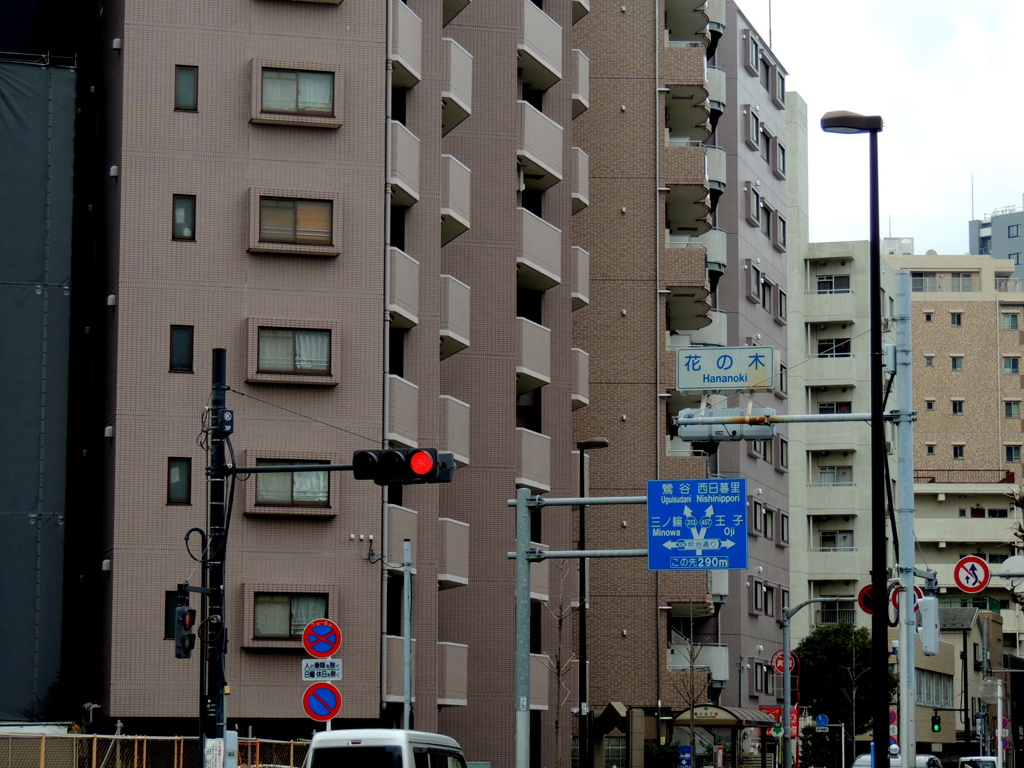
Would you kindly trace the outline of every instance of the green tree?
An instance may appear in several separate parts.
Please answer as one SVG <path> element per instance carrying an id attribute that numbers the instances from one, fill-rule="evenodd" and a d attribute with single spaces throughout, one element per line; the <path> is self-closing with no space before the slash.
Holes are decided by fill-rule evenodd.
<path id="1" fill-rule="evenodd" d="M 877 693 L 875 682 L 870 674 L 871 638 L 868 629 L 858 628 L 848 622 L 840 622 L 836 624 L 820 626 L 804 639 L 795 650 L 799 663 L 799 702 L 813 717 L 824 713 L 832 723 L 844 723 L 849 746 L 846 753 L 852 757 L 853 737 L 871 727 L 870 706 L 876 695 L 883 695 L 890 702 L 897 686 L 896 676 L 890 671 L 887 691 Z"/>

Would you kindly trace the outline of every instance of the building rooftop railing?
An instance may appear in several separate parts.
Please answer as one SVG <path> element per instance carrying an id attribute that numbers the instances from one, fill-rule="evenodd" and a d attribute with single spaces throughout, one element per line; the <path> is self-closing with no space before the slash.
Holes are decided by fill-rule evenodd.
<path id="1" fill-rule="evenodd" d="M 965 484 L 1010 484 L 1015 483 L 1015 472 L 1008 470 L 994 469 L 914 469 L 914 483 L 942 483 Z"/>

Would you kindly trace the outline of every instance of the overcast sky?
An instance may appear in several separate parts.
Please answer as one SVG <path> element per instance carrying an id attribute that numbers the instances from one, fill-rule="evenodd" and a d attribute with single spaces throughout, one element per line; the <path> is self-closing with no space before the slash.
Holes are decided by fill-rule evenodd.
<path id="1" fill-rule="evenodd" d="M 788 72 L 787 90 L 797 90 L 808 104 L 810 241 L 864 240 L 868 238 L 867 186 L 868 136 L 824 134 L 819 119 L 826 111 L 845 110 L 883 117 L 885 126 L 879 140 L 881 236 L 913 237 L 917 253 L 963 254 L 968 250 L 968 221 L 1007 206 L 1021 207 L 1024 185 L 1024 100 L 1021 96 L 1020 32 L 1024 29 L 1024 2 L 1017 0 L 737 0 L 740 7 L 765 41 L 769 39 L 769 8 L 772 49 Z"/>

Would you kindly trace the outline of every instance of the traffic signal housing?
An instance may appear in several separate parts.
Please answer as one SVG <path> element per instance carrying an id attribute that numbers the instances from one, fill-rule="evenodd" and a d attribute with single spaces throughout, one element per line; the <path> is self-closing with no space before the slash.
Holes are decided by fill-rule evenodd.
<path id="1" fill-rule="evenodd" d="M 941 718 L 937 712 L 931 717 L 931 730 L 933 733 L 937 733 L 941 732 Z"/>
<path id="2" fill-rule="evenodd" d="M 377 485 L 443 483 L 452 482 L 455 466 L 454 454 L 441 452 L 436 449 L 402 449 L 364 450 L 355 452 L 352 461 L 354 478 L 358 480 L 372 479 Z"/>
<path id="3" fill-rule="evenodd" d="M 196 635 L 192 632 L 195 622 L 196 610 L 189 607 L 189 595 L 186 586 L 179 585 L 177 596 L 177 604 L 175 608 L 175 657 L 179 659 L 187 659 L 191 657 L 196 640 Z"/>

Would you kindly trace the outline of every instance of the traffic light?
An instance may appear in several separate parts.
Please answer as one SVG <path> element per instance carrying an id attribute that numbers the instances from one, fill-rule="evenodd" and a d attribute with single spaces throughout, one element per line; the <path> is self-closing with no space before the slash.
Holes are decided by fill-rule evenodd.
<path id="1" fill-rule="evenodd" d="M 192 632 L 196 616 L 196 610 L 189 607 L 189 594 L 185 585 L 179 585 L 175 610 L 175 658 L 184 659 L 190 658 L 196 641 L 196 635 Z"/>
<path id="2" fill-rule="evenodd" d="M 377 485 L 404 484 L 446 483 L 452 480 L 455 468 L 454 454 L 441 452 L 432 449 L 395 449 L 358 451 L 353 454 L 353 477 L 358 480 L 372 479 Z"/>
<path id="3" fill-rule="evenodd" d="M 748 424 L 740 421 L 747 416 L 747 408 L 700 409 L 696 408 L 687 408 L 679 411 L 674 421 L 677 429 L 677 436 L 685 442 L 727 442 L 745 440 L 771 440 L 775 434 L 775 425 L 771 423 Z M 716 423 L 688 423 L 680 424 L 678 420 L 691 421 L 702 417 L 720 417 L 735 418 L 735 422 L 726 424 Z M 772 408 L 753 408 L 749 415 L 763 417 L 776 416 L 776 411 Z"/>
<path id="4" fill-rule="evenodd" d="M 937 712 L 931 717 L 931 730 L 933 733 L 937 733 L 941 732 L 941 718 Z"/>
<path id="5" fill-rule="evenodd" d="M 933 656 L 939 653 L 939 632 L 938 601 L 936 597 L 927 596 L 918 599 L 917 603 L 919 610 L 920 622 L 917 632 L 921 640 L 922 649 L 924 656 Z"/>

